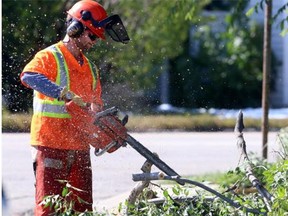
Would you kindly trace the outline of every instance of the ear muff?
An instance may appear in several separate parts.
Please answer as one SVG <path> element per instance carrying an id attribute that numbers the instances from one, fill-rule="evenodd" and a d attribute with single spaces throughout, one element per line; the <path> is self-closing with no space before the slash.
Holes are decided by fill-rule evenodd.
<path id="1" fill-rule="evenodd" d="M 67 29 L 67 33 L 70 37 L 74 38 L 78 38 L 84 32 L 85 28 L 83 24 L 79 21 L 75 19 L 72 19 L 72 20 L 67 23 L 69 23 Z M 90 12 L 91 11 L 81 11 L 81 19 L 85 21 L 86 21 L 90 20 L 94 26 L 98 25 L 98 22 L 95 20 L 93 18 Z"/>
<path id="2" fill-rule="evenodd" d="M 89 20 L 94 21 L 94 20 L 92 16 L 90 11 L 81 11 L 81 17 L 84 21 L 88 21 Z"/>
<path id="3" fill-rule="evenodd" d="M 91 22 L 93 27 L 96 28 L 101 27 L 105 27 L 99 23 L 101 22 L 99 22 L 93 18 L 93 17 L 90 11 L 81 11 L 81 19 L 85 21 L 89 21 Z"/>
<path id="4" fill-rule="evenodd" d="M 73 19 L 72 20 L 68 26 L 67 28 L 67 32 L 68 36 L 73 38 L 77 38 L 83 33 L 85 28 L 84 27 L 84 26 L 80 21 Z"/>

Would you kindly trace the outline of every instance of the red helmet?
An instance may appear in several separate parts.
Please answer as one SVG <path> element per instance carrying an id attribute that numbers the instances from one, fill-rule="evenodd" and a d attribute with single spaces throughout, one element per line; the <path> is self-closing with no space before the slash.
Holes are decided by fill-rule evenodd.
<path id="1" fill-rule="evenodd" d="M 105 39 L 105 29 L 102 27 L 97 26 L 93 23 L 98 22 L 99 22 L 107 18 L 107 14 L 105 10 L 102 5 L 92 0 L 81 0 L 72 6 L 72 7 L 67 13 L 75 19 L 79 21 L 85 26 L 88 28 L 96 35 L 101 39 Z"/>

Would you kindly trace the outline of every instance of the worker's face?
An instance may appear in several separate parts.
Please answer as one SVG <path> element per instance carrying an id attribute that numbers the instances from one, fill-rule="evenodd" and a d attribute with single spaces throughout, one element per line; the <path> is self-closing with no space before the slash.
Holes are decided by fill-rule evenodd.
<path id="1" fill-rule="evenodd" d="M 76 44 L 79 49 L 83 51 L 86 51 L 90 49 L 97 41 L 98 37 L 92 33 L 89 29 L 88 29 L 83 32 L 83 33 L 80 37 L 76 39 Z"/>

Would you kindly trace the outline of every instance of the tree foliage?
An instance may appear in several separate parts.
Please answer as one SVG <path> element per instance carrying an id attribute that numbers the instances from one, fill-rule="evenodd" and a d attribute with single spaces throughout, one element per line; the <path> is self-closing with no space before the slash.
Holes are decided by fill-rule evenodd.
<path id="1" fill-rule="evenodd" d="M 141 1 L 123 0 L 121 1 L 103 1 L 103 5 L 105 5 L 111 13 L 119 13 L 124 21 L 131 39 L 128 45 L 116 44 L 110 40 L 100 44 L 103 51 L 105 60 L 103 62 L 103 55 L 99 55 L 94 58 L 102 61 L 99 64 L 107 67 L 107 63 L 108 65 L 121 73 L 115 75 L 121 80 L 130 80 L 135 87 L 144 88 L 148 86 L 154 85 L 155 78 L 163 71 L 163 63 L 167 58 L 171 58 L 176 56 L 183 51 L 182 43 L 187 39 L 189 30 L 191 23 L 196 21 L 200 15 L 201 10 L 208 1 L 177 1 L 159 0 L 153 1 L 145 0 Z M 190 16 L 185 16 L 189 12 Z M 90 55 L 97 55 L 93 53 Z"/>
<path id="2" fill-rule="evenodd" d="M 167 59 L 177 60 L 184 53 L 186 48 L 191 26 L 204 26 L 211 18 L 202 14 L 204 8 L 208 9 L 219 8 L 239 8 L 244 1 L 178 0 L 174 1 L 164 0 L 145 0 L 141 1 L 125 0 L 98 0 L 106 8 L 109 14 L 119 14 L 125 24 L 131 40 L 127 46 L 113 41 L 107 35 L 107 40 L 98 42 L 88 55 L 98 66 L 102 72 L 102 80 L 113 84 L 116 82 L 129 84 L 130 87 L 146 91 L 155 85 L 160 73 L 165 70 L 164 63 Z M 2 26 L 3 42 L 2 57 L 3 61 L 2 68 L 2 93 L 4 100 L 4 105 L 8 106 L 9 110 L 18 111 L 27 111 L 32 105 L 32 92 L 20 84 L 19 76 L 25 65 L 34 55 L 37 51 L 54 43 L 63 38 L 65 31 L 65 22 L 66 12 L 77 0 L 61 0 L 57 1 L 47 0 L 37 0 L 17 1 L 3 0 L 2 5 Z M 234 30 L 229 28 L 225 34 L 216 34 L 200 31 L 200 38 L 206 35 L 207 39 L 202 38 L 203 43 L 202 52 L 210 50 L 202 60 L 201 64 L 206 64 L 205 68 L 212 68 L 211 64 L 216 64 L 214 70 L 218 67 L 222 75 L 235 67 L 241 68 L 253 50 L 249 53 L 246 49 L 250 49 L 249 42 L 245 40 L 254 35 L 255 31 L 237 24 Z M 191 97 L 189 89 L 184 91 L 185 86 L 191 86 L 194 82 L 198 82 L 202 80 L 192 80 L 195 74 L 202 74 L 205 79 L 205 72 L 194 65 L 178 62 L 177 68 L 182 71 L 175 71 L 176 74 L 180 73 L 187 82 L 181 82 L 175 90 L 172 84 L 173 91 L 178 92 L 177 88 L 183 88 L 183 97 Z M 235 9 L 226 22 L 234 25 L 243 15 L 243 11 Z M 240 65 L 231 64 L 225 68 L 217 63 L 224 62 L 238 62 Z M 234 47 L 235 37 L 243 41 L 240 47 Z M 223 82 L 223 77 L 217 77 L 218 71 L 214 77 L 225 85 L 229 82 Z M 256 86 L 259 78 L 257 74 L 251 82 Z M 226 57 L 219 62 L 214 60 L 216 55 L 218 59 L 226 53 Z M 180 99 L 175 103 L 179 105 L 185 105 Z M 254 75 L 256 68 L 250 67 L 243 70 L 251 69 Z M 197 89 L 193 89 L 194 93 L 198 94 Z M 189 66 L 190 73 L 185 67 Z M 218 43 L 219 47 L 211 42 Z M 193 75 L 190 71 L 196 71 Z M 222 47 L 224 42 L 226 47 Z M 241 50 L 241 54 L 237 49 Z"/>
<path id="3" fill-rule="evenodd" d="M 107 37 L 107 41 L 99 41 L 93 50 L 87 55 L 97 63 L 104 75 L 103 79 L 108 79 L 118 81 L 125 81 L 129 80 L 132 85 L 143 88 L 146 86 L 153 85 L 155 78 L 161 71 L 161 65 L 164 59 L 177 56 L 182 49 L 182 43 L 188 36 L 189 23 L 198 17 L 198 13 L 206 2 L 186 1 L 163 1 L 159 0 L 155 1 L 137 1 L 127 0 L 117 1 L 110 0 L 106 1 L 100 1 L 107 10 L 109 14 L 114 13 L 119 13 L 127 28 L 131 41 L 128 45 L 117 44 Z M 57 1 L 38 0 L 34 1 L 12 1 L 4 0 L 2 5 L 3 7 L 3 51 L 2 55 L 3 61 L 3 88 L 2 92 L 9 109 L 14 111 L 27 110 L 31 107 L 31 102 L 32 93 L 21 85 L 19 80 L 19 76 L 24 66 L 34 55 L 37 51 L 54 43 L 61 39 L 65 33 L 65 13 L 75 1 L 69 1 L 65 0 Z M 186 18 L 182 15 L 190 11 L 192 17 Z"/>
<path id="4" fill-rule="evenodd" d="M 262 50 L 263 44 L 262 29 L 259 25 L 251 24 L 248 17 L 243 16 L 247 1 L 238 1 L 236 5 L 232 8 L 232 13 L 224 13 L 225 21 L 221 23 L 213 22 L 208 25 L 199 26 L 195 31 L 192 40 L 185 45 L 188 49 L 183 54 L 172 60 L 172 79 L 173 91 L 171 91 L 172 99 L 172 103 L 178 106 L 199 107 L 204 107 L 209 108 L 213 107 L 224 108 L 259 107 L 261 103 L 262 69 Z M 275 58 L 272 65 L 275 66 Z M 273 87 L 273 81 L 271 86 Z"/>
<path id="5" fill-rule="evenodd" d="M 2 93 L 9 109 L 14 111 L 27 110 L 31 105 L 32 100 L 31 99 L 32 95 L 30 91 L 23 87 L 20 83 L 19 76 L 24 66 L 33 56 L 36 52 L 61 38 L 61 30 L 63 27 L 63 22 L 64 14 L 59 11 L 63 11 L 65 5 L 65 1 L 58 1 L 57 4 L 51 4 L 51 1 L 35 0 L 37 1 L 16 1 L 4 0 L 2 3 L 2 26 L 3 30 L 2 33 L 3 37 L 2 58 L 3 62 L 2 67 Z"/>
<path id="6" fill-rule="evenodd" d="M 288 15 L 284 16 L 282 17 L 284 18 L 280 18 L 279 22 L 276 21 L 281 15 L 286 14 L 288 13 L 288 2 L 286 3 L 283 2 L 283 4 L 273 15 L 271 20 L 273 24 L 278 26 L 282 30 L 281 35 L 284 36 L 288 33 L 288 29 L 286 28 L 285 27 L 285 23 L 288 24 Z M 263 11 L 264 11 L 264 8 L 265 2 L 269 1 L 273 1 L 271 0 L 258 0 L 255 5 L 249 9 L 246 13 L 247 16 L 251 16 L 254 12 L 258 13 L 259 9 Z"/>

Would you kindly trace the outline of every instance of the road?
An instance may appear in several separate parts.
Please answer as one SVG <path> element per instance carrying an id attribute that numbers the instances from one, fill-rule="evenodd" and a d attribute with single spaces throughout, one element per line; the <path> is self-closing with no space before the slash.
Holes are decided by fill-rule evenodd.
<path id="1" fill-rule="evenodd" d="M 236 145 L 236 138 L 234 132 L 211 132 L 207 133 L 201 132 L 197 133 L 193 132 L 164 132 L 160 133 L 131 133 L 132 136 L 152 151 L 157 153 L 166 163 L 182 176 L 190 176 L 213 172 L 224 171 L 237 167 L 240 155 Z M 11 215 L 20 215 L 24 212 L 33 208 L 34 202 L 34 178 L 30 156 L 29 139 L 29 134 L 24 133 L 14 134 L 3 133 L 2 136 L 2 176 L 3 186 L 8 198 L 9 208 Z M 132 173 L 141 173 L 140 169 L 145 159 L 130 147 L 128 146 L 119 150 L 112 154 L 105 154 L 99 157 L 92 155 L 93 183 L 94 204 L 97 208 L 112 197 L 129 192 L 136 185 L 132 180 Z M 247 146 L 247 151 L 256 153 L 259 157 L 261 154 L 261 132 L 245 132 L 244 136 Z M 270 132 L 268 138 L 268 161 L 275 161 L 277 155 L 273 152 L 278 150 L 277 139 L 277 132 Z M 158 170 L 154 167 L 154 171 Z"/>

